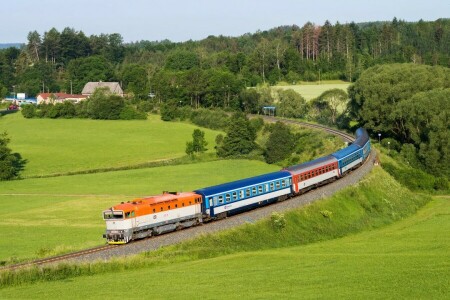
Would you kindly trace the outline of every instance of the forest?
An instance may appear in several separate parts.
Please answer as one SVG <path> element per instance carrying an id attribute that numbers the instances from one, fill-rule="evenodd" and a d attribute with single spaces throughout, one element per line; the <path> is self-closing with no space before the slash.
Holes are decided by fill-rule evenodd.
<path id="1" fill-rule="evenodd" d="M 81 117 L 116 119 L 146 118 L 143 114 L 152 110 L 160 112 L 163 120 L 189 119 L 198 125 L 226 129 L 227 122 L 217 120 L 226 114 L 204 110 L 212 108 L 249 113 L 258 113 L 263 105 L 273 105 L 274 99 L 267 86 L 283 83 L 294 84 L 306 81 L 343 80 L 354 83 L 346 94 L 343 90 L 330 90 L 309 102 L 292 90 L 278 91 L 277 114 L 284 117 L 299 118 L 353 130 L 351 126 L 365 126 L 375 138 L 379 133 L 387 141 L 391 139 L 393 148 L 407 158 L 410 164 L 437 176 L 450 176 L 448 123 L 450 76 L 450 18 L 431 21 L 406 22 L 395 18 L 388 22 L 333 24 L 327 21 L 322 26 L 308 22 L 301 27 L 296 25 L 279 27 L 268 30 L 245 34 L 238 37 L 210 36 L 202 40 L 177 43 L 167 40 L 124 43 L 121 35 L 117 33 L 86 36 L 83 32 L 67 27 L 60 32 L 54 28 L 44 33 L 30 32 L 27 37 L 28 42 L 20 49 L 13 47 L 0 50 L 0 96 L 4 97 L 20 91 L 32 96 L 42 92 L 80 93 L 87 81 L 119 81 L 127 95 L 112 111 L 109 103 L 118 102 L 101 94 L 84 104 L 74 107 L 70 103 L 23 109 L 24 117 L 72 118 Z M 350 99 L 347 110 L 339 111 L 338 107 Z M 226 147 L 221 146 L 218 151 L 227 156 Z"/>
<path id="2" fill-rule="evenodd" d="M 117 33 L 86 36 L 83 32 L 72 28 L 65 28 L 60 32 L 54 27 L 41 34 L 34 30 L 27 35 L 28 42 L 22 49 L 10 48 L 0 50 L 0 96 L 11 96 L 14 90 L 33 96 L 41 92 L 56 92 L 79 93 L 87 81 L 119 81 L 128 95 L 147 100 L 149 92 L 162 102 L 173 99 L 198 107 L 228 107 L 236 104 L 239 92 L 244 88 L 264 83 L 273 84 L 282 81 L 290 82 L 338 79 L 354 82 L 364 70 L 377 64 L 396 63 L 407 63 L 450 66 L 450 19 L 431 21 L 406 22 L 395 18 L 390 22 L 332 24 L 327 21 L 322 26 L 308 22 L 302 26 L 284 26 L 237 37 L 211 36 L 199 41 L 190 41 L 175 43 L 167 40 L 124 43 L 121 35 Z"/>

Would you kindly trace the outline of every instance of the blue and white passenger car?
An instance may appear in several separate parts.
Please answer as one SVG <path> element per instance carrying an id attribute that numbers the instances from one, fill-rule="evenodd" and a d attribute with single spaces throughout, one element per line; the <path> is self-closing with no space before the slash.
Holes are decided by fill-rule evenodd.
<path id="1" fill-rule="evenodd" d="M 355 144 L 361 147 L 363 151 L 362 153 L 363 159 L 364 161 L 369 155 L 371 150 L 370 139 L 366 129 L 362 128 L 358 128 L 356 132 L 356 139 L 353 144 Z"/>
<path id="2" fill-rule="evenodd" d="M 271 173 L 249 178 L 197 190 L 193 191 L 201 195 L 203 199 L 202 210 L 205 216 L 213 219 L 222 218 L 240 211 L 277 201 L 287 199 L 292 192 L 292 177 L 290 173 L 286 171 L 280 171 Z"/>

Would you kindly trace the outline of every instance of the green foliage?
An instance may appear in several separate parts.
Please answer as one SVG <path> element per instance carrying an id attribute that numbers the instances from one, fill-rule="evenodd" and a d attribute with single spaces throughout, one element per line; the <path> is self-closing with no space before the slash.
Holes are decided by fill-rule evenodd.
<path id="1" fill-rule="evenodd" d="M 256 149 L 256 145 L 255 141 L 256 137 L 256 133 L 254 129 L 245 115 L 238 113 L 236 113 L 231 117 L 229 125 L 226 131 L 227 134 L 223 141 L 222 145 L 218 147 L 217 152 L 218 156 L 223 157 L 235 157 L 248 154 L 252 151 Z"/>
<path id="2" fill-rule="evenodd" d="M 196 109 L 192 111 L 190 118 L 193 123 L 199 126 L 217 130 L 223 130 L 227 127 L 229 118 L 228 114 L 221 110 Z"/>
<path id="3" fill-rule="evenodd" d="M 114 73 L 112 64 L 103 56 L 89 56 L 91 57 L 80 58 L 72 60 L 69 64 L 67 68 L 69 78 L 72 82 L 72 88 L 74 93 L 81 93 L 82 90 L 85 84 L 92 81 L 96 82 L 99 81 L 113 81 L 114 77 Z M 66 86 L 66 90 L 70 90 L 70 82 L 68 82 Z"/>
<path id="4" fill-rule="evenodd" d="M 107 89 L 98 88 L 90 97 L 87 109 L 87 112 L 90 118 L 94 119 L 115 120 L 120 119 L 120 115 L 125 106 L 125 103 L 123 98 L 117 95 L 106 93 Z"/>
<path id="5" fill-rule="evenodd" d="M 264 126 L 264 122 L 263 118 L 259 117 L 254 118 L 250 119 L 250 124 L 252 128 L 253 128 L 255 132 L 259 132 Z"/>
<path id="6" fill-rule="evenodd" d="M 331 118 L 330 123 L 334 125 L 336 124 L 338 118 L 341 114 L 345 113 L 345 109 L 344 109 L 346 105 L 348 100 L 348 96 L 346 92 L 341 89 L 336 88 L 326 91 L 319 96 L 319 99 L 327 104 L 325 107 L 330 110 L 330 116 Z"/>
<path id="7" fill-rule="evenodd" d="M 149 86 L 148 85 L 147 72 L 144 66 L 136 64 L 129 64 L 131 65 L 126 65 L 122 73 L 121 77 L 123 81 L 125 91 L 128 93 L 132 93 L 136 98 L 144 99 L 148 97 Z"/>
<path id="8" fill-rule="evenodd" d="M 177 70 L 188 70 L 193 68 L 197 66 L 199 66 L 199 59 L 196 53 L 189 51 L 182 50 L 178 50 L 168 55 L 165 65 L 166 69 Z"/>
<path id="9" fill-rule="evenodd" d="M 143 120 L 147 119 L 147 114 L 144 112 L 139 111 L 131 105 L 127 105 L 121 110 L 119 118 L 122 120 Z"/>
<path id="10" fill-rule="evenodd" d="M 306 100 L 299 94 L 292 90 L 279 90 L 278 93 L 280 102 L 277 108 L 277 115 L 282 117 L 293 118 L 301 118 L 305 116 L 307 112 L 307 107 Z"/>
<path id="11" fill-rule="evenodd" d="M 437 66 L 432 67 L 420 65 L 406 64 L 394 64 L 374 67 L 365 71 L 350 90 L 351 98 L 350 106 L 354 113 L 359 119 L 361 125 L 384 136 L 390 136 L 403 143 L 413 144 L 416 149 L 416 159 L 411 159 L 418 161 L 425 171 L 438 176 L 450 176 L 450 156 L 448 152 L 450 136 L 448 128 L 448 116 L 450 112 L 450 104 L 448 100 L 450 96 L 450 69 Z M 408 156 L 412 156 L 413 151 L 408 151 Z"/>
<path id="12" fill-rule="evenodd" d="M 36 111 L 36 106 L 32 104 L 29 104 L 21 106 L 21 111 L 22 115 L 26 118 L 31 118 L 35 117 Z"/>
<path id="13" fill-rule="evenodd" d="M 270 133 L 268 140 L 266 144 L 266 148 L 264 152 L 265 161 L 270 164 L 281 161 L 285 159 L 290 156 L 294 149 L 296 144 L 296 139 L 295 135 L 291 132 L 290 127 L 281 122 L 277 122 L 274 126 L 271 126 Z"/>
<path id="14" fill-rule="evenodd" d="M 384 169 L 388 172 L 400 182 L 404 185 L 410 189 L 414 191 L 432 191 L 435 186 L 435 178 L 431 175 L 426 173 L 419 169 L 407 168 L 399 168 L 394 165 L 390 163 L 384 162 L 382 165 Z"/>
<path id="15" fill-rule="evenodd" d="M 16 153 L 12 153 L 12 150 L 8 146 L 10 140 L 7 133 L 4 132 L 0 134 L 0 181 L 13 179 L 17 177 L 21 168 L 21 162 L 20 155 Z"/>
<path id="16" fill-rule="evenodd" d="M 250 113 L 255 114 L 259 112 L 260 112 L 260 94 L 254 89 L 244 89 L 240 92 L 239 96 L 239 100 L 242 111 L 246 113 Z"/>
<path id="17" fill-rule="evenodd" d="M 196 128 L 193 132 L 192 137 L 192 141 L 186 143 L 186 148 L 185 153 L 191 156 L 195 154 L 200 153 L 204 153 L 207 149 L 206 147 L 208 143 L 205 139 L 205 132 L 202 131 Z"/>
<path id="18" fill-rule="evenodd" d="M 275 231 L 279 231 L 283 230 L 286 226 L 287 221 L 283 213 L 273 212 L 271 215 L 270 219 L 271 223 L 272 226 Z"/>

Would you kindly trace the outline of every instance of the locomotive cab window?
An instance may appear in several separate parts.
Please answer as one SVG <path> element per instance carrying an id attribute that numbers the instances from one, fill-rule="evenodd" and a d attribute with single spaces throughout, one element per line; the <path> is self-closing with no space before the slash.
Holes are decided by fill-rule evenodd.
<path id="1" fill-rule="evenodd" d="M 104 212 L 104 216 L 103 216 L 105 220 L 110 219 L 123 219 L 123 212 L 121 211 L 106 211 L 108 212 Z"/>

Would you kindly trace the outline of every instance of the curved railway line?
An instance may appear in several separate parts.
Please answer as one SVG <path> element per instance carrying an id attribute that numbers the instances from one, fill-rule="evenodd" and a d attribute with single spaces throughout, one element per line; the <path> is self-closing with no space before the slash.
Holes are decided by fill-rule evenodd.
<path id="1" fill-rule="evenodd" d="M 186 229 L 132 242 L 124 245 L 106 245 L 66 254 L 22 263 L 1 267 L 0 270 L 15 270 L 28 267 L 49 265 L 64 261 L 77 262 L 85 262 L 99 260 L 106 260 L 118 256 L 126 256 L 157 249 L 164 246 L 175 244 L 202 234 L 211 233 L 227 229 L 247 223 L 251 223 L 268 216 L 273 212 L 280 212 L 299 207 L 304 205 L 330 196 L 344 187 L 357 183 L 362 176 L 369 172 L 372 167 L 372 157 L 369 157 L 362 166 L 347 175 L 341 179 L 285 201 L 258 208 L 221 220 Z M 340 137 L 347 142 L 351 142 L 355 140 L 354 136 L 320 125 L 307 123 L 293 120 L 281 119 L 273 117 L 263 116 L 262 118 L 268 122 L 274 122 L 281 121 L 287 124 L 295 125 L 325 131 Z"/>

